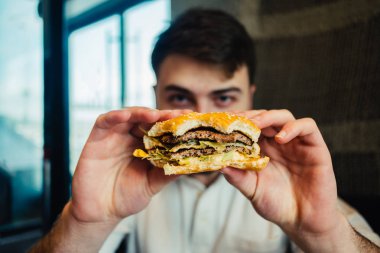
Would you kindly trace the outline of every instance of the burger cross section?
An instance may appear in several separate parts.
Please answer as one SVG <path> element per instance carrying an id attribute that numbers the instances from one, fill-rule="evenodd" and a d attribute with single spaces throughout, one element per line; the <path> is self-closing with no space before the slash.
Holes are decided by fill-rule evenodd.
<path id="1" fill-rule="evenodd" d="M 263 169 L 269 161 L 269 158 L 260 155 L 260 149 L 257 143 L 260 134 L 260 130 L 255 124 L 245 117 L 223 112 L 199 113 L 193 112 L 162 122 L 156 123 L 144 136 L 144 143 L 147 153 L 139 149 L 134 152 L 134 156 L 149 159 L 153 165 L 163 168 L 166 175 L 177 174 L 187 174 L 218 170 L 230 166 L 240 169 L 257 170 Z"/>

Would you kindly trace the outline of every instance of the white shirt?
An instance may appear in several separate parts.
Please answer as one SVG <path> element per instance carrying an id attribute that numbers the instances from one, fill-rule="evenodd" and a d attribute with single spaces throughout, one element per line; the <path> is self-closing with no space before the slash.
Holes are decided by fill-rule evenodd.
<path id="1" fill-rule="evenodd" d="M 263 253 L 277 253 L 286 252 L 288 245 L 288 239 L 281 229 L 276 225 L 264 219 L 256 213 L 250 203 L 237 189 L 233 187 L 220 175 L 207 189 L 201 182 L 193 178 L 185 176 L 168 185 L 158 194 L 152 200 L 148 207 L 138 214 L 123 220 L 105 242 L 100 252 L 113 252 L 119 245 L 127 233 L 130 234 L 128 244 L 128 253 L 138 252 L 171 253 L 228 253 L 240 252 Z M 375 243 L 380 244 L 380 239 L 370 228 L 363 218 L 354 210 L 342 202 L 340 208 L 354 227 L 363 235 Z M 296 248 L 293 244 L 293 252 L 301 252 Z"/>

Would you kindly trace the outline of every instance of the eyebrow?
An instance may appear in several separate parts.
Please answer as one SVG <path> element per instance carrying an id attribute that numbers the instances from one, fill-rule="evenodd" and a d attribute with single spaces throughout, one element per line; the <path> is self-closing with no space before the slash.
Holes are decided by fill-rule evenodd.
<path id="1" fill-rule="evenodd" d="M 169 85 L 165 87 L 165 91 L 175 91 L 187 94 L 192 94 L 192 92 L 185 88 L 178 86 L 174 84 L 170 84 L 172 85 Z"/>
<path id="2" fill-rule="evenodd" d="M 235 92 L 242 93 L 241 89 L 236 87 L 230 87 L 228 88 L 222 89 L 213 91 L 212 94 L 214 95 L 218 95 L 230 92 Z"/>
<path id="3" fill-rule="evenodd" d="M 165 91 L 175 91 L 180 92 L 186 94 L 192 94 L 192 92 L 187 89 L 174 84 L 172 84 L 165 87 Z M 227 88 L 221 89 L 212 91 L 211 94 L 214 95 L 218 95 L 230 92 L 235 92 L 242 93 L 241 89 L 236 87 L 229 87 Z"/>

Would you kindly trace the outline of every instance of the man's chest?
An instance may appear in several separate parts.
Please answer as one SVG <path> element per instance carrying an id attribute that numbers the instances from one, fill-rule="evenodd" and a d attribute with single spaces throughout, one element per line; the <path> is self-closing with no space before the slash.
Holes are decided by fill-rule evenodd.
<path id="1" fill-rule="evenodd" d="M 164 191 L 154 198 L 148 208 L 137 217 L 136 230 L 138 248 L 143 252 L 192 252 L 197 253 L 208 252 L 286 252 L 286 238 L 282 231 L 275 225 L 261 218 L 253 209 L 248 201 L 238 191 L 220 180 L 206 190 L 196 185 L 189 185 L 185 182 L 170 185 Z"/>

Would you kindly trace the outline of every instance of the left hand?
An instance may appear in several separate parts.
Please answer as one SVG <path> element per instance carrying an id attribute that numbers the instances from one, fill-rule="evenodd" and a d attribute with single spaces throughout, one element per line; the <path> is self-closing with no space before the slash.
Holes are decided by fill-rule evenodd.
<path id="1" fill-rule="evenodd" d="M 296 120 L 288 110 L 272 110 L 270 111 L 248 111 L 241 114 L 249 118 L 263 131 L 259 144 L 263 153 L 271 158 L 267 168 L 260 172 L 236 170 L 232 168 L 226 168 L 222 170 L 227 180 L 241 191 L 252 203 L 255 209 L 262 217 L 279 225 L 289 235 L 303 236 L 308 235 L 318 236 L 327 235 L 335 229 L 342 221 L 342 217 L 337 208 L 337 190 L 330 153 L 314 120 L 306 118 Z"/>

